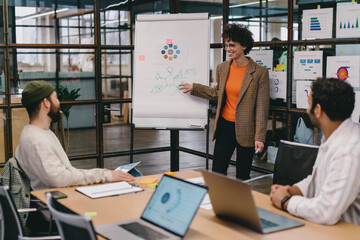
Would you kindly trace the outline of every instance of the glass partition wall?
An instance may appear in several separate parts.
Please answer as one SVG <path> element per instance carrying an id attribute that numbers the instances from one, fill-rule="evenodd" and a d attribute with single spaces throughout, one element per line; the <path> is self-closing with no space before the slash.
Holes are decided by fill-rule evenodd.
<path id="1" fill-rule="evenodd" d="M 104 150 L 104 137 L 108 126 L 129 128 L 129 106 L 131 102 L 130 86 L 132 78 L 132 53 L 131 2 L 118 4 L 114 1 L 91 1 L 87 0 L 65 1 L 60 0 L 48 1 L 15 1 L 3 0 L 1 8 L 2 21 L 0 32 L 0 111 L 1 118 L 0 127 L 0 167 L 11 157 L 14 156 L 22 129 L 29 121 L 26 110 L 21 103 L 21 92 L 29 81 L 36 80 L 44 80 L 54 85 L 61 103 L 63 115 L 62 123 L 52 127 L 59 138 L 70 159 L 76 166 L 89 167 L 103 167 L 103 154 L 107 151 L 118 151 L 119 147 L 110 147 Z M 129 150 L 129 145 L 122 149 Z M 121 139 L 121 134 L 116 136 Z"/>
<path id="2" fill-rule="evenodd" d="M 280 139 L 293 140 L 297 119 L 305 113 L 305 109 L 299 107 L 296 101 L 296 80 L 293 76 L 293 59 L 296 52 L 306 50 L 322 50 L 324 58 L 348 52 L 348 47 L 358 43 L 358 38 L 337 39 L 334 32 L 330 39 L 304 39 L 302 35 L 302 16 L 304 10 L 331 7 L 335 9 L 339 1 L 277 0 L 182 0 L 152 1 L 78 0 L 74 1 L 62 0 L 34 0 L 17 1 L 3 0 L 0 10 L 3 22 L 0 26 L 0 134 L 0 167 L 14 154 L 22 128 L 29 121 L 26 112 L 20 101 L 22 89 L 29 81 L 37 79 L 45 80 L 53 84 L 62 93 L 61 104 L 65 109 L 62 124 L 54 127 L 58 133 L 62 143 L 74 165 L 84 167 L 113 167 L 131 160 L 132 153 L 151 153 L 168 159 L 170 154 L 162 152 L 169 150 L 170 137 L 169 132 L 150 130 L 136 130 L 135 136 L 131 123 L 134 35 L 136 14 L 196 13 L 201 12 L 209 13 L 211 26 L 210 53 L 210 82 L 214 86 L 216 66 L 227 58 L 221 47 L 221 38 L 222 26 L 230 21 L 246 25 L 254 33 L 255 45 L 253 50 L 273 50 L 273 66 L 269 66 L 270 70 L 283 71 L 286 83 L 285 92 L 282 98 L 272 98 L 270 106 L 267 145 L 276 145 Z M 190 132 L 182 131 L 180 135 L 180 144 L 193 149 L 195 154 L 204 157 L 206 142 L 204 132 Z M 197 146 L 192 145 L 187 139 L 197 139 Z M 214 114 L 215 105 L 210 103 L 210 111 Z M 210 154 L 214 146 L 210 142 Z"/>

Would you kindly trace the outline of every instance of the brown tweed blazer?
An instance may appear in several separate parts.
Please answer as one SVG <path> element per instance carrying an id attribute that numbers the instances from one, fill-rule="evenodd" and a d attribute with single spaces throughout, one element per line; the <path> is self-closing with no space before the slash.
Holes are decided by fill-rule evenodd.
<path id="1" fill-rule="evenodd" d="M 250 58 L 248 58 L 249 62 L 248 66 L 246 70 L 239 95 L 235 116 L 235 125 L 236 139 L 241 146 L 247 147 L 251 147 L 255 145 L 255 141 L 260 141 L 265 142 L 266 129 L 268 117 L 270 96 L 269 95 L 269 73 L 267 69 L 257 64 Z M 195 83 L 193 85 L 192 95 L 211 100 L 217 100 L 218 104 L 215 121 L 215 126 L 213 140 L 216 139 L 216 130 L 219 117 L 226 102 L 226 98 L 225 87 L 232 60 L 221 63 L 217 66 L 216 75 L 217 86 L 213 88 L 203 85 Z"/>

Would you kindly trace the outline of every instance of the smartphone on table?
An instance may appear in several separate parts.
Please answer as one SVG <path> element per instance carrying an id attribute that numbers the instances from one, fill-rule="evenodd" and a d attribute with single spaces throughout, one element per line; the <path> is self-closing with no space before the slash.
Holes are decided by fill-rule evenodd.
<path id="1" fill-rule="evenodd" d="M 67 198 L 67 195 L 57 190 L 53 191 L 49 191 L 50 195 L 51 194 L 54 199 L 58 199 Z"/>

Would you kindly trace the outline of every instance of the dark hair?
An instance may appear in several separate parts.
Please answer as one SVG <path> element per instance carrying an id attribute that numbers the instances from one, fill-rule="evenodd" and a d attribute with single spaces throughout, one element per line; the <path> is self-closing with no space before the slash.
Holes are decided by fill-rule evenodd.
<path id="1" fill-rule="evenodd" d="M 29 119 L 31 119 L 37 115 L 40 109 L 41 105 L 41 104 L 44 99 L 42 99 L 38 101 L 26 106 L 26 109 L 28 113 L 29 117 Z M 50 95 L 45 98 L 48 99 L 50 102 Z"/>
<path id="2" fill-rule="evenodd" d="M 316 105 L 319 104 L 323 110 L 332 121 L 344 120 L 350 117 L 352 113 L 354 108 L 355 98 L 355 94 L 352 86 L 346 82 L 333 78 L 320 78 L 312 83 L 312 105 L 311 112 L 313 113 Z"/>
<path id="3" fill-rule="evenodd" d="M 246 47 L 245 51 L 244 49 L 244 54 L 247 55 L 251 50 L 254 44 L 254 40 L 252 36 L 253 35 L 244 25 L 232 23 L 233 24 L 228 24 L 224 26 L 222 36 L 223 40 L 229 40 L 240 43 L 240 45 Z"/>

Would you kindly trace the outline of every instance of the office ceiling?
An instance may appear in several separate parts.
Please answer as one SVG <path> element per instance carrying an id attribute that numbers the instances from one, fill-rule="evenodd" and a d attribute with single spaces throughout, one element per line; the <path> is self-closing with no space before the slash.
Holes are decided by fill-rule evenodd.
<path id="1" fill-rule="evenodd" d="M 117 9 L 128 10 L 130 5 L 127 3 L 131 2 L 134 15 L 141 13 L 160 12 L 169 12 L 169 0 L 98 0 L 100 4 L 100 8 L 105 9 L 111 5 L 111 9 Z M 10 6 L 34 7 L 53 8 L 56 6 L 59 8 L 82 9 L 84 10 L 89 9 L 93 9 L 94 0 L 8 0 Z M 179 12 L 182 13 L 209 12 L 211 16 L 221 16 L 223 12 L 222 7 L 223 7 L 222 0 L 179 0 Z M 259 15 L 259 0 L 229 0 L 230 4 L 230 14 L 234 16 L 255 16 Z M 282 15 L 286 16 L 288 0 L 268 0 L 268 5 L 267 14 L 271 16 Z M 263 15 L 265 13 L 266 0 L 262 0 Z"/>
<path id="2" fill-rule="evenodd" d="M 247 6 L 258 6 L 259 0 L 229 0 L 230 5 L 244 4 L 251 4 Z M 268 5 L 271 6 L 276 6 L 287 7 L 288 3 L 288 0 L 269 0 Z M 198 2 L 215 3 L 222 3 L 222 0 L 180 0 L 180 2 Z M 266 0 L 262 0 L 263 7 L 266 3 Z"/>
<path id="3" fill-rule="evenodd" d="M 8 0 L 8 5 L 11 6 L 48 7 L 54 7 L 54 5 L 71 7 L 72 6 L 76 7 L 85 6 L 92 6 L 95 0 L 33 0 Z M 132 0 L 132 3 L 137 6 L 146 4 L 163 5 L 168 5 L 169 0 Z M 194 4 L 198 3 L 201 4 L 211 4 L 222 5 L 222 0 L 179 0 L 180 5 L 186 2 L 190 2 Z M 99 1 L 102 8 L 110 5 L 117 4 L 120 6 L 125 6 L 127 2 L 131 1 L 131 0 L 102 0 Z M 230 0 L 230 5 L 241 4 L 243 5 L 248 4 L 252 4 L 248 6 L 258 6 L 259 0 Z M 288 0 L 269 0 L 268 5 L 271 6 L 275 6 L 286 7 Z M 266 0 L 262 0 L 263 7 L 266 3 Z M 0 5 L 2 5 L 2 1 L 0 1 Z"/>

